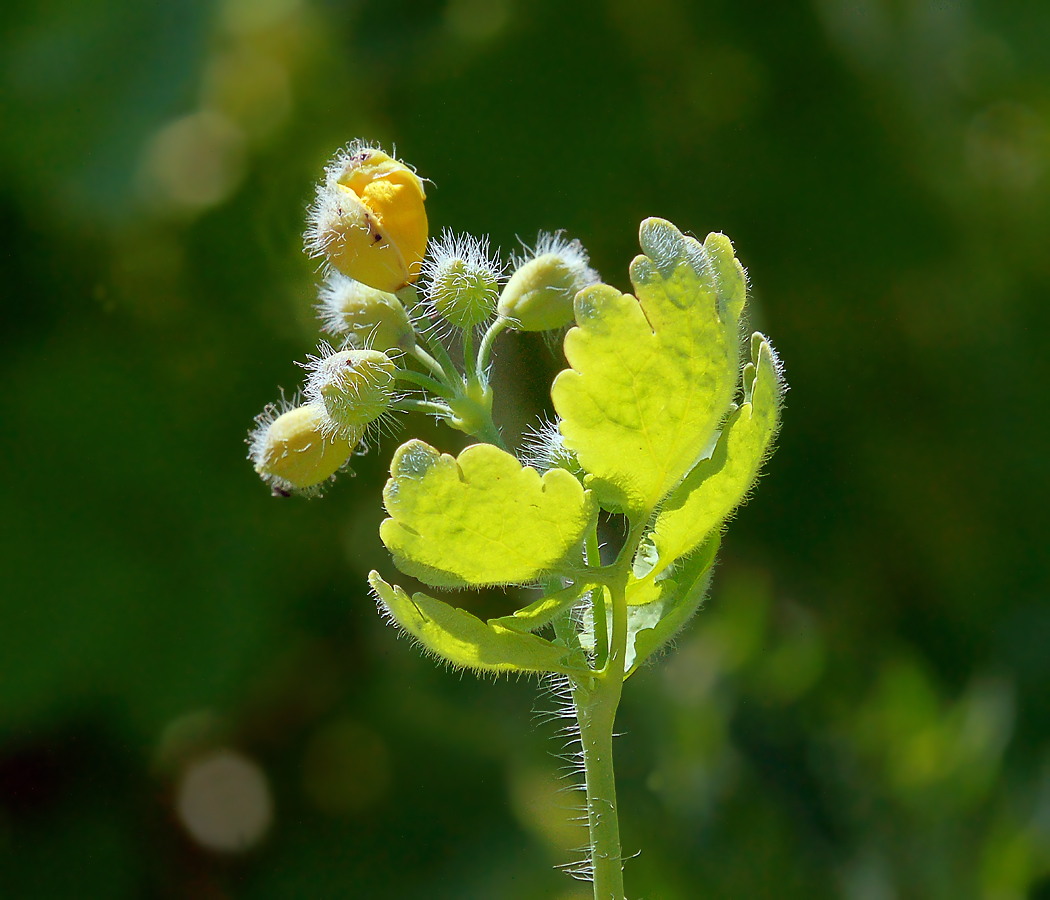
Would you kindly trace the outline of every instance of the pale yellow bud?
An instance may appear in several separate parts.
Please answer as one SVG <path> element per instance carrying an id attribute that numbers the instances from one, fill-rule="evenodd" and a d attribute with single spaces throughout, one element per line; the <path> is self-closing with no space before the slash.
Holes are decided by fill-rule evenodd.
<path id="1" fill-rule="evenodd" d="M 318 308 L 326 331 L 333 334 L 345 334 L 357 346 L 383 351 L 398 349 L 404 351 L 412 350 L 416 342 L 415 330 L 402 304 L 394 294 L 377 290 L 334 271 L 328 277 L 320 293 Z"/>
<path id="2" fill-rule="evenodd" d="M 250 437 L 249 457 L 254 463 L 256 472 L 271 486 L 275 494 L 312 493 L 346 463 L 363 434 L 363 426 L 355 432 L 333 430 L 323 405 L 311 403 L 285 410 L 279 414 L 275 407 L 269 407 L 257 420 L 257 427 Z"/>

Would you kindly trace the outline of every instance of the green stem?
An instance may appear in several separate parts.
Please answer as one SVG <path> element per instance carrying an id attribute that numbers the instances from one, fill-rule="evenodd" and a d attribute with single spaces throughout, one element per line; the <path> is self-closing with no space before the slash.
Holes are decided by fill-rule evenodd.
<path id="1" fill-rule="evenodd" d="M 496 337 L 505 329 L 510 325 L 510 320 L 503 317 L 498 317 L 490 326 L 486 332 L 479 347 L 475 368 L 477 372 L 485 372 L 494 343 Z"/>
<path id="2" fill-rule="evenodd" d="M 455 385 L 455 381 L 458 376 L 453 377 L 454 369 L 447 370 L 422 347 L 417 342 L 410 352 L 414 359 L 426 368 L 442 383 L 453 389 Z"/>
<path id="3" fill-rule="evenodd" d="M 478 438 L 487 443 L 492 444 L 506 451 L 506 446 L 493 420 L 489 411 L 480 406 L 480 404 L 475 404 L 474 409 L 477 420 L 466 433 Z"/>
<path id="4" fill-rule="evenodd" d="M 625 900 L 612 743 L 614 724 L 624 680 L 628 630 L 626 590 L 631 564 L 644 530 L 644 522 L 633 527 L 615 562 L 608 568 L 612 576 L 607 585 L 612 609 L 612 628 L 607 659 L 603 667 L 595 672 L 590 686 L 575 681 L 573 693 L 580 728 L 584 763 L 591 856 L 595 900 Z M 588 547 L 588 561 L 592 553 Z"/>
<path id="5" fill-rule="evenodd" d="M 476 375 L 475 362 L 473 347 L 473 330 L 468 328 L 463 331 L 463 350 L 464 364 L 466 377 L 468 382 L 473 382 L 478 380 Z"/>
<path id="6" fill-rule="evenodd" d="M 427 342 L 427 346 L 434 355 L 433 361 L 443 372 L 444 379 L 450 386 L 455 387 L 460 380 L 459 372 L 441 341 L 431 329 L 429 334 L 422 336 Z"/>
<path id="7" fill-rule="evenodd" d="M 404 398 L 392 402 L 391 408 L 403 411 L 412 412 L 419 412 L 427 414 L 432 414 L 448 418 L 452 413 L 451 409 L 445 404 L 430 401 L 420 400 L 413 398 Z"/>
<path id="8" fill-rule="evenodd" d="M 623 656 L 614 649 L 610 654 L 607 667 L 595 677 L 591 692 L 577 686 L 574 695 L 581 736 L 586 784 L 586 794 L 594 893 L 595 900 L 625 900 L 612 743 L 614 724 L 623 684 Z M 616 594 L 623 598 L 621 589 L 613 593 L 614 623 L 614 645 L 617 637 Z M 626 626 L 626 614 L 621 617 Z M 625 626 L 622 637 L 626 637 Z"/>
<path id="9" fill-rule="evenodd" d="M 607 614 L 605 603 L 605 591 L 603 586 L 599 585 L 592 590 L 591 594 L 595 641 L 595 654 L 594 669 L 599 670 L 603 669 L 607 662 L 609 650 L 609 644 Z M 600 559 L 600 550 L 597 531 L 596 521 L 587 534 L 585 545 L 587 567 L 599 568 L 601 564 Z"/>
<path id="10" fill-rule="evenodd" d="M 420 373 L 405 369 L 398 369 L 394 377 L 398 380 L 410 382 L 426 389 L 446 399 L 451 399 L 454 395 L 454 391 L 442 382 L 436 380 Z"/>

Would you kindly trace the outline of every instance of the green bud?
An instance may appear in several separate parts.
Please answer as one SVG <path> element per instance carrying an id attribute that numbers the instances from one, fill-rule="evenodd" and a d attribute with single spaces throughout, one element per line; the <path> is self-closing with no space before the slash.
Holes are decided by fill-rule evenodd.
<path id="1" fill-rule="evenodd" d="M 393 294 L 378 290 L 334 271 L 328 275 L 320 292 L 318 310 L 327 333 L 346 335 L 353 345 L 387 352 L 396 349 L 404 351 L 412 350 L 416 341 L 416 334 L 408 315 L 398 298 Z"/>
<path id="2" fill-rule="evenodd" d="M 457 328 L 467 330 L 477 327 L 492 315 L 496 305 L 503 266 L 489 256 L 488 238 L 477 239 L 469 235 L 455 235 L 446 230 L 438 241 L 432 242 L 428 259 L 424 264 L 424 272 L 427 282 L 427 297 L 433 312 Z"/>
<path id="3" fill-rule="evenodd" d="M 386 354 L 378 350 L 362 349 L 351 349 L 337 352 L 327 352 L 320 358 L 312 358 L 309 367 L 311 373 L 306 389 L 308 397 L 322 404 L 335 428 L 341 431 L 352 433 L 373 423 L 387 411 L 394 397 L 396 366 Z"/>
<path id="4" fill-rule="evenodd" d="M 556 329 L 568 324 L 574 319 L 573 302 L 577 292 L 599 281 L 597 273 L 589 267 L 587 254 L 578 240 L 566 241 L 558 234 L 540 233 L 535 249 L 529 251 L 532 255 L 521 260 L 503 291 L 498 304 L 498 314 L 512 321 L 517 329 L 524 331 L 544 331 Z"/>

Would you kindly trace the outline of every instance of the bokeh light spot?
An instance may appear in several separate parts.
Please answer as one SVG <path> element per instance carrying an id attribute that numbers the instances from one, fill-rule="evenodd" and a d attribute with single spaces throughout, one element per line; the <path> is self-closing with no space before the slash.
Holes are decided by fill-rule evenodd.
<path id="1" fill-rule="evenodd" d="M 199 211 L 218 205 L 229 197 L 240 184 L 244 168 L 244 135 L 242 129 L 226 116 L 212 111 L 203 111 L 189 115 L 163 126 L 147 144 L 140 173 L 142 187 L 148 201 L 160 211 L 179 212 Z"/>
<path id="2" fill-rule="evenodd" d="M 270 788 L 265 774 L 258 765 L 238 752 L 226 749 L 196 760 L 187 766 L 177 790 L 176 807 L 179 819 L 192 839 L 206 849 L 223 853 L 244 852 L 259 843 L 271 826 L 274 812 Z"/>

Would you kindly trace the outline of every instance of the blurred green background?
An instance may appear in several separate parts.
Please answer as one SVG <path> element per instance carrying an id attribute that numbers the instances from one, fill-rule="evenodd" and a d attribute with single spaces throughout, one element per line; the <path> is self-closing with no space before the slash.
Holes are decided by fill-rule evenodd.
<path id="1" fill-rule="evenodd" d="M 752 276 L 752 324 L 772 335 L 791 385 L 779 447 L 756 494 L 729 529 L 710 599 L 670 656 L 629 681 L 618 726 L 618 768 L 629 896 L 643 898 L 1050 899 L 1050 626 L 1045 335 L 1050 323 L 1050 5 L 1040 0 L 822 0 L 776 3 L 717 0 L 36 0 L 9 0 L 0 13 L 0 567 L 0 896 L 15 898 L 346 898 L 579 900 L 589 894 L 556 869 L 581 843 L 546 697 L 530 682 L 474 682 L 423 659 L 379 620 L 363 580 L 372 565 L 393 575 L 377 536 L 384 472 L 396 440 L 386 439 L 319 501 L 273 500 L 245 460 L 244 434 L 280 385 L 294 391 L 318 334 L 312 311 L 319 274 L 300 251 L 304 211 L 326 157 L 356 135 L 384 143 L 430 178 L 430 225 L 487 234 L 507 251 L 543 227 L 581 238 L 605 279 L 625 290 L 640 218 L 658 214 L 697 234 L 725 230 Z M 496 346 L 500 415 L 512 439 L 549 407 L 548 383 L 562 363 L 542 342 L 509 337 Z M 461 442 L 421 419 L 404 426 L 450 451 Z M 480 610 L 507 610 L 517 599 L 494 594 L 472 600 Z"/>

